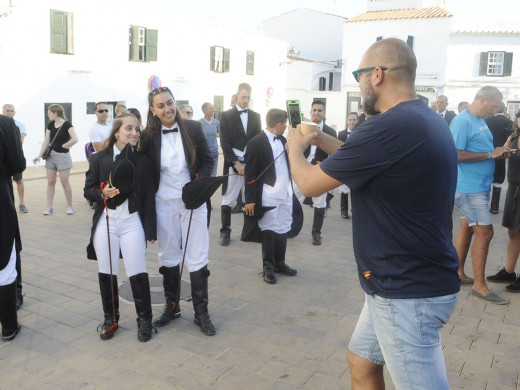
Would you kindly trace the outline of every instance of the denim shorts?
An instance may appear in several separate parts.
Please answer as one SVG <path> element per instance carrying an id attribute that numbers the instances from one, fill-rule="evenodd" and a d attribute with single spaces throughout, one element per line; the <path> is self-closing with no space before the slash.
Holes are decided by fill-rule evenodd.
<path id="1" fill-rule="evenodd" d="M 492 225 L 492 221 L 489 209 L 489 191 L 483 191 L 485 192 L 469 193 L 455 193 L 455 205 L 459 210 L 462 218 L 466 219 L 469 226 L 482 225 Z"/>
<path id="2" fill-rule="evenodd" d="M 378 365 L 386 364 L 394 385 L 399 390 L 435 389 L 440 390 L 449 389 L 441 341 L 440 330 L 448 321 L 456 306 L 458 294 L 430 298 L 412 299 L 389 299 L 375 295 L 366 295 L 364 305 L 351 339 L 349 346 L 351 352 Z"/>

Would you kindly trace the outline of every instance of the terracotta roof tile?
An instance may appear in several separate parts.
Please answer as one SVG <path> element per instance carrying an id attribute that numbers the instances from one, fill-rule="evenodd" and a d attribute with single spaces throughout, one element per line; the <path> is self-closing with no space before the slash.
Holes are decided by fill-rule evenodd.
<path id="1" fill-rule="evenodd" d="M 367 12 L 347 20 L 345 23 L 387 20 L 410 19 L 436 18 L 447 17 L 452 17 L 453 15 L 445 9 L 440 7 L 435 7 L 431 8 L 411 9 L 388 10 L 382 11 L 375 11 Z"/>

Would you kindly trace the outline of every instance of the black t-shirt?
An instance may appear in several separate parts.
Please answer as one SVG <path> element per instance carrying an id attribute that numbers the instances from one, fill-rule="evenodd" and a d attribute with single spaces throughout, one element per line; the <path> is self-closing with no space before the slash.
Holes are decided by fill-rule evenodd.
<path id="1" fill-rule="evenodd" d="M 69 141 L 71 137 L 68 132 L 71 127 L 73 127 L 71 123 L 66 120 L 61 127 L 61 129 L 58 134 L 52 145 L 52 150 L 61 153 L 68 153 L 69 149 L 62 148 L 62 145 Z M 47 128 L 50 132 L 50 137 L 49 142 L 52 142 L 59 128 L 55 128 L 55 121 L 50 121 Z"/>
<path id="2" fill-rule="evenodd" d="M 348 185 L 352 192 L 354 253 L 356 258 L 361 285 L 366 292 L 384 297 L 401 299 L 434 297 L 456 293 L 460 288 L 458 273 L 458 257 L 452 242 L 452 216 L 457 176 L 457 154 L 449 128 L 444 119 L 419 100 L 401 103 L 384 113 L 376 116 L 358 126 L 340 149 L 320 165 L 321 169 L 330 176 Z"/>

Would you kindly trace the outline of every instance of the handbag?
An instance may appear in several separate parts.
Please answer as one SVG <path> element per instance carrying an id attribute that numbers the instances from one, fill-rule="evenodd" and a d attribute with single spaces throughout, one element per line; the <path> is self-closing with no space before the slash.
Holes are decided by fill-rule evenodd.
<path id="1" fill-rule="evenodd" d="M 50 156 L 52 150 L 52 146 L 63 125 L 63 123 L 58 129 L 53 139 L 48 145 L 46 149 L 42 154 L 42 158 L 43 160 L 47 160 Z"/>

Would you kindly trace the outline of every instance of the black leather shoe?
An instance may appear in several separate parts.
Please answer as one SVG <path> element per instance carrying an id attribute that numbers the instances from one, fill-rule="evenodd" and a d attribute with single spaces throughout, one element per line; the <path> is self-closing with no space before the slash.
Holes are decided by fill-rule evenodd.
<path id="1" fill-rule="evenodd" d="M 2 340 L 5 341 L 10 341 L 14 339 L 19 332 L 21 328 L 22 327 L 18 324 L 14 330 L 12 331 L 2 331 Z"/>
<path id="2" fill-rule="evenodd" d="M 312 244 L 317 246 L 321 245 L 321 235 L 318 233 L 313 233 L 312 236 L 312 240 L 313 238 Z"/>
<path id="3" fill-rule="evenodd" d="M 163 312 L 160 317 L 155 319 L 153 322 L 153 326 L 158 327 L 162 327 L 168 325 L 171 321 L 181 317 L 181 313 L 180 306 L 169 300 L 165 305 Z"/>
<path id="4" fill-rule="evenodd" d="M 209 315 L 208 312 L 203 312 L 202 314 L 198 315 L 194 315 L 194 323 L 198 325 L 201 329 L 201 332 L 209 336 L 212 336 L 216 334 L 216 330 L 213 324 L 212 323 Z"/>
<path id="5" fill-rule="evenodd" d="M 288 276 L 294 276 L 297 274 L 297 270 L 294 269 L 290 267 L 286 264 L 285 263 L 275 268 L 275 273 L 279 273 Z"/>
<path id="6" fill-rule="evenodd" d="M 221 235 L 220 245 L 223 246 L 228 246 L 230 242 L 230 233 L 228 232 L 222 232 Z"/>
<path id="7" fill-rule="evenodd" d="M 350 218 L 349 214 L 347 210 L 342 210 L 341 213 L 341 217 L 344 219 L 350 219 Z"/>
<path id="8" fill-rule="evenodd" d="M 263 273 L 263 277 L 265 282 L 269 284 L 276 284 L 276 278 L 274 274 L 273 270 L 264 270 Z"/>

